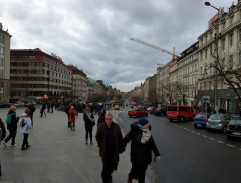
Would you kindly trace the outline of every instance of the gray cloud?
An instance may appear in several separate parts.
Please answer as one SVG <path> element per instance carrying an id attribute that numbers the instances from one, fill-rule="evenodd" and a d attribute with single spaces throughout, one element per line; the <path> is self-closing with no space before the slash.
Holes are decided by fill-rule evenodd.
<path id="1" fill-rule="evenodd" d="M 206 7 L 203 0 L 196 1 L 190 0 L 156 0 L 142 1 L 138 0 L 126 1 L 121 1 L 105 0 L 97 1 L 71 0 L 67 1 L 61 0 L 18 0 L 6 1 L 0 0 L 1 4 L 0 20 L 3 24 L 5 29 L 7 28 L 12 36 L 11 43 L 11 49 L 24 49 L 39 48 L 43 51 L 50 54 L 52 52 L 61 57 L 66 64 L 70 63 L 77 66 L 82 69 L 90 78 L 103 80 L 105 84 L 112 84 L 123 91 L 131 90 L 145 80 L 145 78 L 156 73 L 157 63 L 166 64 L 172 57 L 172 56 L 154 49 L 129 40 L 132 36 L 147 42 L 157 45 L 165 49 L 171 50 L 174 45 L 178 54 L 197 41 L 197 37 L 205 31 L 208 27 L 208 20 L 217 12 L 210 7 Z M 216 6 L 221 6 L 228 7 L 232 3 L 225 0 L 213 0 L 211 3 Z"/>

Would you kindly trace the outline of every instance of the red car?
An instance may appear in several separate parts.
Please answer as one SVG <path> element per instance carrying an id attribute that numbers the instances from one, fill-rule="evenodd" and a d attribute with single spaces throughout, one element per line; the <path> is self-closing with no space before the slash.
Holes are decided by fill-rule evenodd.
<path id="1" fill-rule="evenodd" d="M 140 107 L 136 108 L 130 109 L 130 111 L 128 111 L 128 114 L 131 118 L 133 116 L 142 117 L 143 116 L 148 117 L 148 112 L 143 108 Z"/>

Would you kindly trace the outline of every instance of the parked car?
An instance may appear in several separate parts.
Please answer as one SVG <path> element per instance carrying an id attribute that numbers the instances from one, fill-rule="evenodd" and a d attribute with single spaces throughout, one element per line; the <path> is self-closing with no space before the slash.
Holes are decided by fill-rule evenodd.
<path id="1" fill-rule="evenodd" d="M 139 117 L 144 116 L 148 117 L 148 112 L 143 109 L 144 108 L 132 108 L 134 109 L 131 108 L 129 112 L 128 110 L 128 113 L 129 117 L 135 116 Z"/>
<path id="2" fill-rule="evenodd" d="M 23 107 L 24 107 L 25 103 L 24 105 L 24 102 L 20 101 L 18 101 L 12 105 L 14 105 L 14 106 L 18 108 Z"/>
<path id="3" fill-rule="evenodd" d="M 147 112 L 153 114 L 153 113 L 155 109 L 155 107 L 149 107 L 147 110 Z"/>
<path id="4" fill-rule="evenodd" d="M 241 118 L 238 118 L 230 120 L 229 124 L 227 126 L 227 130 L 226 132 L 227 138 L 232 139 L 230 138 L 236 137 L 240 138 L 241 136 Z"/>
<path id="5" fill-rule="evenodd" d="M 6 108 L 10 107 L 11 104 L 7 102 L 0 102 L 0 108 Z"/>
<path id="6" fill-rule="evenodd" d="M 196 128 L 201 127 L 206 128 L 206 124 L 208 120 L 208 119 L 210 116 L 210 114 L 206 113 L 200 113 L 196 115 L 194 121 L 194 127 Z"/>
<path id="7" fill-rule="evenodd" d="M 119 105 L 115 105 L 114 108 L 115 110 L 119 110 L 120 109 Z"/>
<path id="8" fill-rule="evenodd" d="M 157 108 L 155 109 L 153 114 L 155 114 L 157 116 L 166 116 L 166 109 L 164 108 Z"/>
<path id="9" fill-rule="evenodd" d="M 229 122 L 230 122 L 233 117 L 229 114 L 212 114 L 208 119 L 208 121 L 206 125 L 206 129 L 209 131 L 214 130 L 220 130 L 224 132 L 225 134 L 227 130 L 227 126 Z"/>
<path id="10" fill-rule="evenodd" d="M 176 120 L 180 121 L 189 120 L 193 120 L 195 116 L 194 111 L 192 108 L 193 107 L 188 106 L 176 105 L 168 105 L 166 109 L 167 111 L 166 113 L 169 120 L 171 121 Z"/>

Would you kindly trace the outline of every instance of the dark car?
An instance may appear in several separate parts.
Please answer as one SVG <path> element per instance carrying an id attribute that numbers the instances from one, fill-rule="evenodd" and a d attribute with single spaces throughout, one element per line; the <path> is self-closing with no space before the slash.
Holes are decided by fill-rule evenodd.
<path id="1" fill-rule="evenodd" d="M 155 114 L 157 116 L 166 116 L 166 109 L 164 108 L 156 108 L 153 114 Z"/>
<path id="2" fill-rule="evenodd" d="M 7 102 L 0 102 L 0 108 L 6 108 L 10 107 L 11 104 Z"/>
<path id="3" fill-rule="evenodd" d="M 204 113 L 200 113 L 196 115 L 194 121 L 194 127 L 196 128 L 201 127 L 206 128 L 206 124 L 210 115 L 211 114 Z"/>
<path id="4" fill-rule="evenodd" d="M 241 136 L 241 118 L 236 118 L 238 119 L 232 119 L 227 126 L 227 130 L 226 132 L 227 138 L 232 139 L 230 138 L 236 137 L 240 138 Z"/>

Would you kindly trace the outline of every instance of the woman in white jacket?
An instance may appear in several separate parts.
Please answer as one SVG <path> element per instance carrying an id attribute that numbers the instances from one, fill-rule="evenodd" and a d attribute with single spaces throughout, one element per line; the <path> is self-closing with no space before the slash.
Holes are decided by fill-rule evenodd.
<path id="1" fill-rule="evenodd" d="M 30 115 L 30 111 L 27 107 L 27 109 L 25 109 L 25 113 L 23 113 L 21 117 L 23 118 L 24 122 L 25 126 L 24 124 L 21 128 L 20 126 L 20 132 L 23 133 L 24 136 L 21 150 L 25 150 L 31 146 L 28 143 L 28 135 L 30 131 L 32 128 Z"/>

